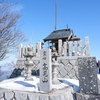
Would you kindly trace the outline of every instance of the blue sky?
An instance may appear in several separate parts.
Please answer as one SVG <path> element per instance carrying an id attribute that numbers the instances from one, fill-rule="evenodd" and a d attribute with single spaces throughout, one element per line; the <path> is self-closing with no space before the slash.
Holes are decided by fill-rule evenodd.
<path id="1" fill-rule="evenodd" d="M 26 34 L 26 35 L 29 40 L 32 39 L 31 43 L 32 45 L 36 44 L 39 40 L 42 40 L 47 36 L 54 30 L 55 22 L 55 2 L 57 1 L 58 3 L 58 30 L 60 29 L 64 29 L 66 28 L 66 24 L 68 24 L 68 27 L 72 29 L 74 32 L 74 34 L 82 39 L 85 44 L 85 37 L 88 36 L 89 36 L 90 41 L 91 55 L 92 56 L 94 56 L 98 59 L 96 60 L 100 60 L 100 48 L 99 44 L 100 38 L 100 0 L 16 0 L 12 0 L 13 3 L 18 2 L 18 4 L 15 8 L 22 16 L 19 21 L 21 22 L 19 23 L 24 23 L 24 25 L 19 28 Z M 30 42 L 26 42 L 25 45 L 28 45 L 29 43 Z M 33 32 L 33 36 L 32 38 L 32 34 Z"/>

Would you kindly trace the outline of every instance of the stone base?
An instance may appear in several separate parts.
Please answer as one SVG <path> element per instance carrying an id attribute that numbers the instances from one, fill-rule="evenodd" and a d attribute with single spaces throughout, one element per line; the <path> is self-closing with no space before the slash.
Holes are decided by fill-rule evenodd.
<path id="1" fill-rule="evenodd" d="M 52 84 L 56 85 L 57 84 L 61 84 L 61 82 L 60 81 L 56 79 L 57 80 L 52 80 Z"/>
<path id="2" fill-rule="evenodd" d="M 19 91 L 11 90 L 4 89 L 0 89 L 0 100 L 74 100 L 73 97 L 73 91 L 72 87 L 69 86 L 63 89 L 58 90 L 54 89 L 52 89 L 52 91 L 48 93 L 46 93 L 40 92 L 42 93 L 38 92 L 40 93 L 37 92 L 37 93 L 26 91 L 27 92 L 23 91 Z"/>
<path id="3" fill-rule="evenodd" d="M 34 79 L 32 78 L 25 78 L 24 81 L 34 81 Z"/>
<path id="4" fill-rule="evenodd" d="M 76 100 L 100 100 L 100 94 L 98 95 L 89 94 L 79 93 L 75 93 Z"/>

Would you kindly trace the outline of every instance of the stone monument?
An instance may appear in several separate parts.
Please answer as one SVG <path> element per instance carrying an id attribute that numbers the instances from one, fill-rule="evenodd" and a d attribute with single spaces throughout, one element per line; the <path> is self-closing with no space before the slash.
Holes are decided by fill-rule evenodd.
<path id="1" fill-rule="evenodd" d="M 26 57 L 25 65 L 27 68 L 27 73 L 26 71 L 27 77 L 26 75 L 25 81 L 32 81 L 33 80 L 31 76 L 31 71 L 33 64 L 32 57 L 36 56 L 35 55 L 32 50 L 31 46 L 30 45 L 27 49 L 27 51 L 22 55 L 25 57 Z"/>
<path id="2" fill-rule="evenodd" d="M 52 89 L 52 73 L 51 60 L 51 49 L 41 49 L 40 52 L 41 57 L 40 58 L 40 91 L 50 92 Z"/>
<path id="3" fill-rule="evenodd" d="M 98 87 L 97 70 L 96 72 L 96 58 L 94 57 L 79 57 L 78 60 L 78 65 L 79 77 L 79 81 L 80 91 L 81 93 L 92 94 L 99 94 Z"/>

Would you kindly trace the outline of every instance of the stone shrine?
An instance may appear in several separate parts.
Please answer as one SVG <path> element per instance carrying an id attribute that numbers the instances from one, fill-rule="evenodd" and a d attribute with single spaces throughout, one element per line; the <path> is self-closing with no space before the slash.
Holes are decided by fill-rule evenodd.
<path id="1" fill-rule="evenodd" d="M 73 30 L 69 29 L 65 29 L 63 30 L 56 30 L 54 31 L 48 36 L 44 39 L 44 44 L 43 42 L 39 42 L 35 45 L 27 46 L 23 46 L 25 45 L 21 44 L 19 50 L 19 54 L 16 66 L 16 68 L 12 74 L 11 77 L 15 77 L 16 76 L 15 73 L 19 72 L 21 73 L 17 75 L 27 75 L 26 80 L 31 80 L 32 82 L 31 74 L 32 72 L 32 75 L 36 75 L 40 76 L 39 92 L 41 91 L 44 93 L 38 93 L 38 99 L 36 100 L 93 100 L 91 99 L 95 100 L 100 97 L 98 96 L 100 89 L 98 88 L 100 85 L 98 82 L 96 70 L 96 58 L 92 57 L 90 57 L 90 50 L 89 37 L 85 37 L 85 46 L 82 40 L 78 37 L 74 35 Z M 80 89 L 80 93 L 75 93 L 70 89 L 72 88 L 71 86 L 67 87 L 67 89 L 64 87 L 61 91 L 60 89 L 56 90 L 53 87 L 53 85 L 58 85 L 63 82 L 58 80 L 58 78 L 62 78 L 75 79 L 79 80 Z M 47 41 L 48 43 L 48 49 L 43 47 L 43 43 L 44 45 Z M 29 93 L 25 93 L 26 97 L 31 98 Z M 16 97 L 16 94 L 14 90 L 15 95 Z M 4 98 L 4 96 L 0 97 L 3 98 Z M 5 94 L 7 94 L 6 92 L 5 90 Z M 14 96 L 13 94 L 13 98 L 15 98 Z M 38 73 L 38 74 L 35 73 L 39 72 Z"/>
<path id="2" fill-rule="evenodd" d="M 83 49 L 84 45 L 83 47 L 82 39 L 81 41 L 80 38 L 75 36 L 73 32 L 74 31 L 70 29 L 66 29 L 64 30 L 56 30 L 51 33 L 48 37 L 44 39 L 44 42 L 48 41 L 48 46 L 51 50 L 52 49 L 54 45 L 56 49 L 56 53 L 60 56 L 57 57 L 58 61 L 58 63 L 60 67 L 57 67 L 56 69 L 57 77 L 59 78 L 63 78 L 78 79 L 78 72 L 77 57 L 80 56 L 88 56 L 90 55 L 90 51 L 89 38 L 87 37 L 85 37 L 86 42 L 85 47 L 87 47 Z M 23 75 L 27 74 L 25 72 L 26 69 L 25 64 L 25 57 L 23 55 L 28 47 L 29 46 L 25 46 L 21 44 L 19 50 L 19 54 L 18 59 L 16 64 L 16 68 L 10 77 L 15 77 L 19 75 Z M 32 59 L 33 63 L 34 63 L 32 67 L 32 75 L 39 75 L 40 61 L 40 50 L 45 48 L 41 48 L 43 47 L 43 43 L 41 42 L 39 42 L 35 45 L 31 45 L 32 49 L 32 50 L 35 54 L 35 55 Z"/>

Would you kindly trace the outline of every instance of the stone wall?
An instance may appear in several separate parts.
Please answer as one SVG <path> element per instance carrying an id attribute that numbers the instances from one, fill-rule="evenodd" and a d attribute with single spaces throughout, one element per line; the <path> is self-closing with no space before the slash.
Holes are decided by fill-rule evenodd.
<path id="1" fill-rule="evenodd" d="M 71 57 L 58 57 L 59 67 L 57 67 L 57 77 L 60 78 L 65 78 L 74 79 L 78 79 L 78 70 L 77 61 L 77 57 L 73 56 Z M 24 64 L 25 62 L 25 60 L 18 60 L 16 64 L 16 67 L 13 71 L 12 76 L 11 74 L 10 78 L 18 77 L 17 76 L 21 75 L 25 75 L 25 69 L 26 71 L 25 67 L 26 68 Z M 39 75 L 39 68 L 41 67 L 40 64 L 40 60 L 39 59 L 35 59 L 33 60 L 34 66 L 32 68 L 32 75 Z"/>
<path id="2" fill-rule="evenodd" d="M 15 69 L 13 71 L 11 75 L 10 74 L 10 78 L 12 78 L 16 77 L 20 75 L 26 75 L 26 70 L 27 72 L 25 65 L 25 58 L 17 60 Z M 32 75 L 36 75 L 39 76 L 39 72 L 40 62 L 39 58 L 33 58 L 33 61 L 34 65 L 32 67 Z"/>
<path id="3" fill-rule="evenodd" d="M 25 60 L 27 59 L 24 58 L 22 59 L 18 59 L 16 63 L 16 69 L 21 68 L 19 69 L 25 68 L 23 69 L 27 68 L 25 66 Z M 32 70 L 38 70 L 40 66 L 40 59 L 38 58 L 33 58 L 33 61 L 34 65 L 32 66 Z"/>
<path id="4" fill-rule="evenodd" d="M 78 79 L 78 70 L 77 61 L 77 57 L 73 56 L 71 57 L 60 57 L 58 58 L 59 66 L 58 68 L 57 66 L 57 74 L 58 78 L 65 78 L 74 79 Z"/>
<path id="5" fill-rule="evenodd" d="M 26 92 L 12 90 L 0 89 L 0 100 L 74 100 L 73 95 L 73 91 L 72 87 L 69 86 L 65 88 L 60 90 L 52 90 L 52 92 L 46 93 L 40 93 Z"/>

